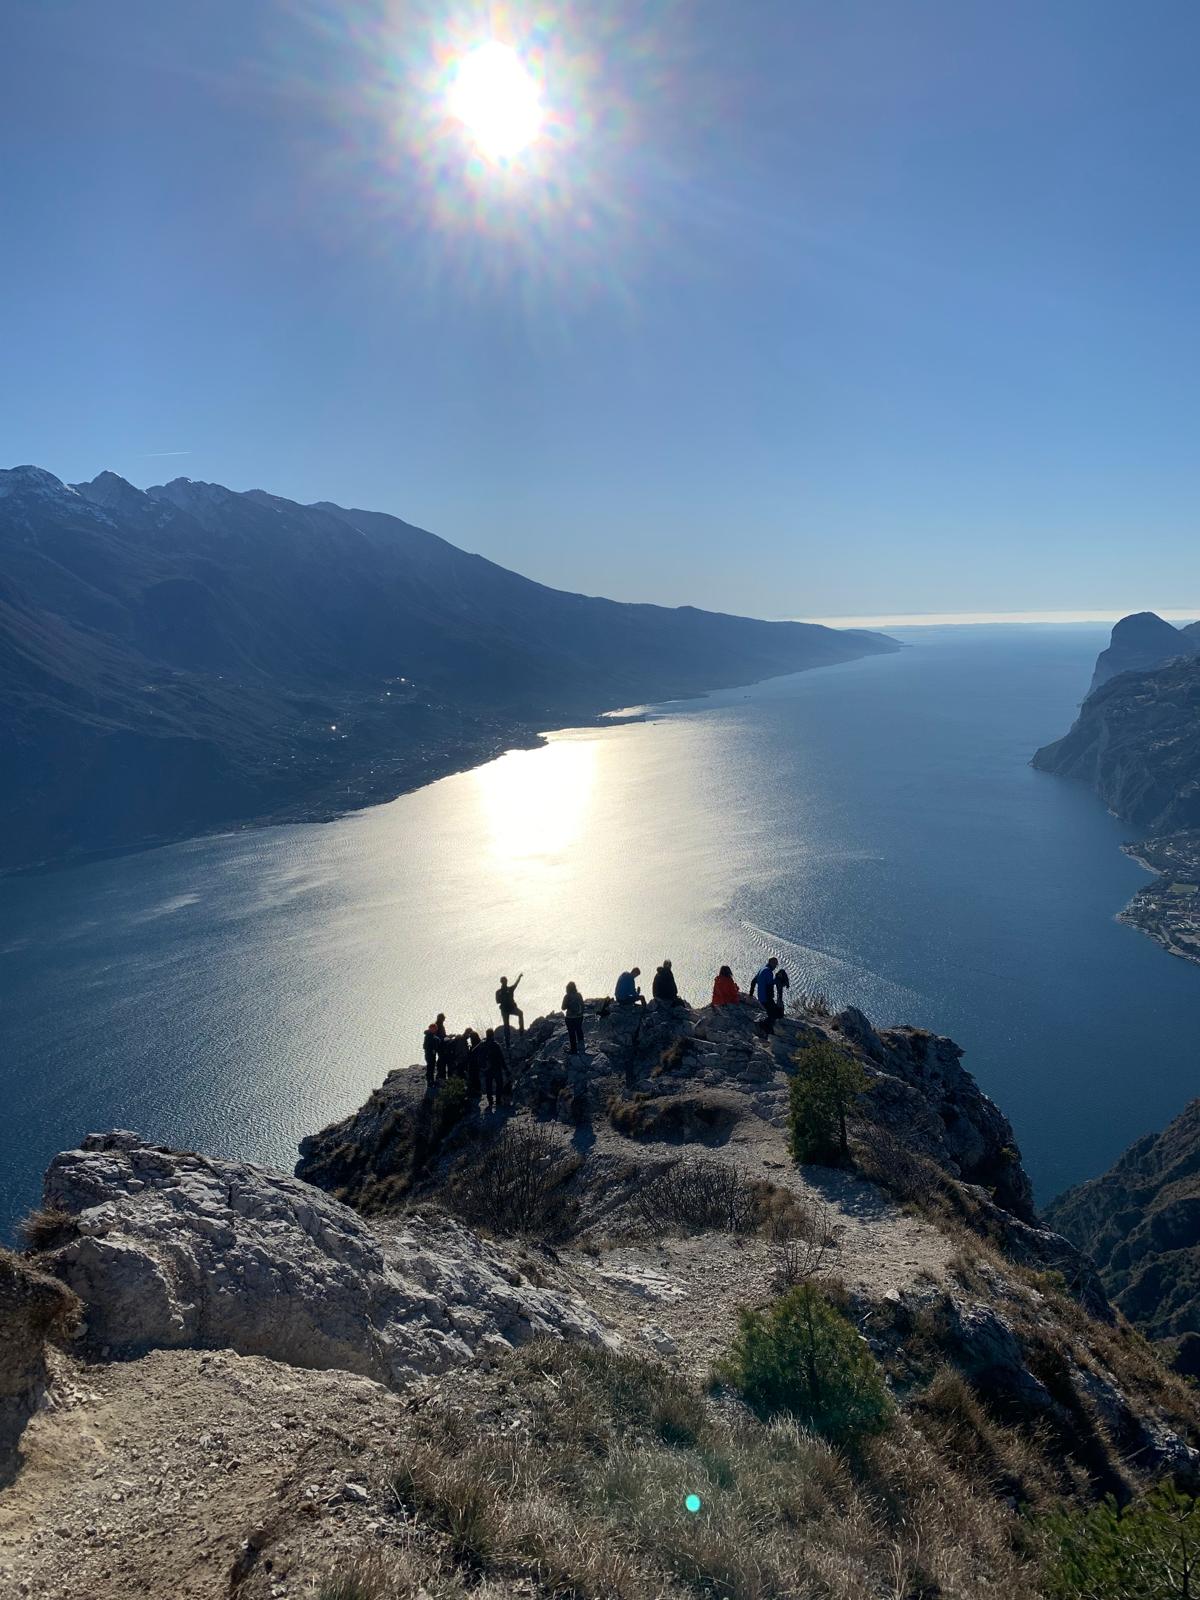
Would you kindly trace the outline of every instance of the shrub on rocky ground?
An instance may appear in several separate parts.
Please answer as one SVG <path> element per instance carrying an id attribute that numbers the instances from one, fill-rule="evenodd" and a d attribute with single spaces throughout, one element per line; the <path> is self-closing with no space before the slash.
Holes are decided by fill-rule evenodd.
<path id="1" fill-rule="evenodd" d="M 634 1195 L 634 1206 L 643 1220 L 654 1228 L 671 1226 L 745 1234 L 756 1231 L 762 1219 L 762 1202 L 754 1184 L 729 1163 L 693 1156 L 685 1156 L 674 1161 L 646 1181 Z"/>
<path id="2" fill-rule="evenodd" d="M 750 1179 L 731 1163 L 687 1154 L 672 1161 L 647 1178 L 632 1194 L 633 1212 L 652 1230 L 718 1231 L 742 1235 L 760 1234 L 781 1247 L 797 1241 L 812 1245 L 814 1254 L 825 1255 L 832 1248 L 831 1221 L 826 1209 L 808 1205 L 790 1191 L 762 1181 Z"/>
<path id="3" fill-rule="evenodd" d="M 566 1238 L 573 1229 L 578 1207 L 563 1191 L 582 1163 L 579 1155 L 564 1146 L 551 1130 L 540 1126 L 509 1125 L 496 1138 L 468 1153 L 454 1170 L 443 1194 L 448 1207 L 470 1224 L 501 1235 L 522 1235 L 551 1240 Z"/>
<path id="4" fill-rule="evenodd" d="M 718 1375 L 733 1386 L 759 1415 L 794 1414 L 808 1427 L 837 1443 L 850 1445 L 886 1427 L 894 1411 L 880 1369 L 855 1327 L 812 1284 L 803 1284 L 787 1292 L 767 1311 L 743 1310 L 734 1344 Z"/>
<path id="5" fill-rule="evenodd" d="M 941 1216 L 947 1209 L 947 1178 L 942 1169 L 930 1159 L 912 1150 L 887 1129 L 877 1123 L 863 1121 L 855 1128 L 854 1149 L 855 1165 L 864 1177 L 877 1184 L 897 1199 L 928 1215 Z"/>
<path id="6" fill-rule="evenodd" d="M 1111 1498 L 1087 1510 L 1058 1510 L 1044 1518 L 1041 1525 L 1046 1575 L 1044 1591 L 1049 1600 L 1173 1600 L 1192 1600 L 1200 1591 L 1200 1502 L 1165 1482 L 1122 1508 Z"/>
<path id="7" fill-rule="evenodd" d="M 848 1122 L 858 1097 L 870 1087 L 870 1077 L 856 1059 L 830 1043 L 822 1041 L 803 1047 L 792 1057 L 795 1069 L 789 1092 L 789 1144 L 794 1159 L 799 1163 L 844 1164 L 849 1156 Z"/>

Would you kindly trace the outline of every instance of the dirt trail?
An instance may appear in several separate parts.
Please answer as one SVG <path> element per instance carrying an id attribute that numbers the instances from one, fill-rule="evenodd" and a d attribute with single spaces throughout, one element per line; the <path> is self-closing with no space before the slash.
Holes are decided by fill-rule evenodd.
<path id="1" fill-rule="evenodd" d="M 312 1578 L 328 1570 L 342 1551 L 370 1547 L 372 1510 L 346 1489 L 367 1474 L 373 1452 L 392 1438 L 403 1419 L 405 1403 L 379 1385 L 346 1373 L 305 1371 L 229 1352 L 162 1351 L 134 1361 L 88 1366 L 60 1359 L 51 1406 L 31 1421 L 24 1438 L 25 1463 L 16 1481 L 0 1498 L 0 1594 L 37 1600 L 229 1600 L 241 1575 L 253 1575 L 252 1593 L 277 1599 L 312 1593 Z"/>

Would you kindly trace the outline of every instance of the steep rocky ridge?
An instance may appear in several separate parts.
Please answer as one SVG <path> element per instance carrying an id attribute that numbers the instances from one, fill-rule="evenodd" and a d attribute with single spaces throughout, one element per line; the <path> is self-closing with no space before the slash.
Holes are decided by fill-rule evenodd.
<path id="1" fill-rule="evenodd" d="M 1113 813 L 1151 836 L 1125 846 L 1127 853 L 1158 876 L 1121 912 L 1121 919 L 1147 933 L 1171 953 L 1191 960 L 1200 960 L 1200 655 L 1200 623 L 1177 631 L 1150 613 L 1117 624 L 1110 649 L 1100 656 L 1094 685 L 1069 733 L 1035 753 L 1032 764 L 1039 769 L 1089 783 Z M 1110 674 L 1114 658 L 1123 663 L 1139 653 L 1120 632 L 1137 623 L 1133 638 L 1145 656 L 1162 646 L 1163 630 L 1185 641 L 1189 654 L 1173 649 L 1167 663 Z"/>
<path id="2" fill-rule="evenodd" d="M 24 1430 L 25 1467 L 0 1501 L 0 1577 L 45 1600 L 151 1592 L 241 1600 L 312 1596 L 330 1573 L 354 1574 L 366 1594 L 680 1596 L 719 1570 L 729 1594 L 941 1594 L 962 1599 L 1039 1590 L 1014 1506 L 1128 1493 L 1165 1471 L 1193 1481 L 1200 1408 L 1111 1310 L 1080 1251 L 1038 1219 L 1007 1118 L 975 1085 L 954 1042 L 913 1028 L 876 1028 L 859 1012 L 794 1014 L 764 1040 L 750 1007 L 613 1009 L 591 1002 L 584 1056 L 569 1057 L 562 1017 L 539 1018 L 512 1045 L 513 1107 L 495 1115 L 460 1103 L 458 1090 L 427 1095 L 421 1070 L 396 1071 L 352 1117 L 303 1141 L 297 1177 L 148 1145 L 133 1134 L 94 1135 L 50 1166 L 38 1268 L 81 1299 L 80 1333 L 50 1360 L 48 1401 Z M 827 1287 L 884 1369 L 898 1410 L 892 1430 L 857 1467 L 796 1429 L 769 1428 L 706 1387 L 745 1307 L 771 1304 L 786 1269 Z M 849 1167 L 795 1166 L 785 1131 L 794 1051 L 830 1042 L 859 1062 L 871 1085 L 854 1107 Z M 737 1221 L 669 1214 L 663 1181 L 689 1170 L 740 1208 Z M 503 1207 L 515 1184 L 542 1188 L 537 1227 L 516 1229 Z M 700 1486 L 713 1523 L 689 1523 L 676 1482 Z M 484 1525 L 487 1485 L 498 1485 L 497 1520 Z M 759 1551 L 745 1555 L 747 1517 L 760 1529 Z M 888 1589 L 897 1563 L 918 1575 Z M 757 1471 L 776 1475 L 745 1500 Z"/>
<path id="3" fill-rule="evenodd" d="M 1153 834 L 1200 826 L 1200 660 L 1189 656 L 1149 671 L 1120 674 L 1087 697 L 1069 734 L 1034 754 L 1035 767 L 1090 783 L 1113 814 Z"/>
<path id="4" fill-rule="evenodd" d="M 1104 1175 L 1068 1190 L 1046 1209 L 1052 1224 L 1089 1252 L 1110 1295 L 1129 1320 L 1153 1338 L 1166 1341 L 1182 1371 L 1200 1377 L 1200 1100 L 1194 1101 L 1161 1133 L 1146 1135 L 1135 1142 Z"/>
<path id="5" fill-rule="evenodd" d="M 899 648 L 882 635 L 611 601 L 549 589 L 390 516 L 180 480 L 142 492 L 110 472 L 71 487 L 40 468 L 20 467 L 0 476 L 0 870 L 262 820 L 326 818 L 394 795 L 538 737 L 547 728 L 585 721 L 613 707 L 678 696 Z"/>
<path id="6" fill-rule="evenodd" d="M 1150 670 L 1179 657 L 1200 652 L 1200 624 L 1194 623 L 1178 628 L 1152 612 L 1141 612 L 1124 617 L 1114 625 L 1109 646 L 1098 658 L 1089 691 L 1093 692 L 1114 677 L 1124 672 Z"/>

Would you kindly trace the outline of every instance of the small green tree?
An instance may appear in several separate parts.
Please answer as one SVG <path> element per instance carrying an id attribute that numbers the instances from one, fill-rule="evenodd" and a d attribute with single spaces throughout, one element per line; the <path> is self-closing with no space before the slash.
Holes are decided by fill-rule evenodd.
<path id="1" fill-rule="evenodd" d="M 851 1444 L 864 1436 L 882 1431 L 891 1417 L 892 1405 L 878 1365 L 854 1327 L 815 1286 L 807 1284 L 792 1289 L 766 1311 L 744 1310 L 729 1357 L 718 1369 L 718 1376 L 732 1384 L 761 1416 L 787 1411 L 834 1442 Z"/>
<path id="2" fill-rule="evenodd" d="M 1121 1509 L 1112 1498 L 1084 1511 L 1064 1511 L 1049 1515 L 1042 1523 L 1046 1572 L 1044 1592 L 1052 1600 L 1196 1600 L 1200 1595 L 1200 1502 L 1165 1482 Z"/>
<path id="3" fill-rule="evenodd" d="M 789 1138 L 791 1152 L 797 1163 L 841 1164 L 848 1159 L 847 1116 L 857 1097 L 869 1088 L 871 1081 L 862 1065 L 854 1058 L 827 1041 L 821 1041 L 800 1049 L 793 1057 L 795 1072 L 790 1083 Z"/>

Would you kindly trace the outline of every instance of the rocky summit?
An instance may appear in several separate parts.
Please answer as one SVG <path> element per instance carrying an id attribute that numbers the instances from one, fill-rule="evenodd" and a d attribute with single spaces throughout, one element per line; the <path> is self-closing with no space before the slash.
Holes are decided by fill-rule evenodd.
<path id="1" fill-rule="evenodd" d="M 391 1600 L 392 1596 L 815 1596 L 1057 1594 L 1046 1517 L 1082 1517 L 1106 1494 L 1126 1502 L 1164 1475 L 1192 1486 L 1200 1459 L 1200 1406 L 1112 1306 L 1084 1252 L 1039 1219 L 1009 1121 L 973 1080 L 952 1040 L 809 1003 L 763 1034 L 758 1007 L 615 1006 L 588 1001 L 583 1052 L 571 1055 L 562 1016 L 542 1017 L 511 1038 L 498 1106 L 489 1112 L 467 1070 L 427 1086 L 422 1068 L 396 1070 L 355 1114 L 303 1140 L 296 1175 L 153 1145 L 130 1131 L 93 1134 L 52 1162 L 23 1254 L 5 1257 L 3 1416 L 10 1479 L 0 1498 L 0 1592 L 33 1597 Z M 794 1355 L 761 1364 L 772 1339 Z"/>

